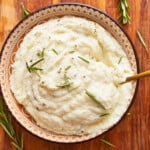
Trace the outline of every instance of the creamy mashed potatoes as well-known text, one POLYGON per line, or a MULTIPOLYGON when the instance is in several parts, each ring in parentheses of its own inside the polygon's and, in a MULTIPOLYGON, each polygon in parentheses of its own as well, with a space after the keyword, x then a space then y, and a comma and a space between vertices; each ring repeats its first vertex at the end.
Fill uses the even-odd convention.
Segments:
POLYGON ((132 87, 132 83, 118 84, 121 82, 128 76, 133 74, 132 70, 126 55, 119 44, 106 30, 96 23, 82 18, 70 16, 66 16, 61 18, 52 19, 42 24, 35 26, 24 38, 16 54, 14 62, 12 66, 12 73, 10 79, 11 88, 18 102, 25 107, 26 111, 33 117, 37 124, 43 128, 57 133, 69 135, 94 134, 103 132, 117 122, 126 110, 130 102, 132 87))

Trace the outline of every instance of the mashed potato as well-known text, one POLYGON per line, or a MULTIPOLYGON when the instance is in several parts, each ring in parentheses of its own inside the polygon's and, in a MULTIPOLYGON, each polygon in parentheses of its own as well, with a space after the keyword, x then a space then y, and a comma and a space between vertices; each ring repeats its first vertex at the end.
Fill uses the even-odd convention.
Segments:
POLYGON ((46 22, 36 26, 25 36, 16 54, 14 62, 12 66, 12 73, 10 79, 11 88, 17 100, 34 119, 37 124, 38 125, 43 128, 60 134, 71 135, 94 134, 99 133, 107 129, 117 122, 126 110, 130 102, 132 87, 132 83, 118 84, 121 82, 128 76, 133 74, 132 70, 126 55, 119 44, 106 30, 96 23, 83 18, 71 16, 63 16, 65 17, 52 19, 46 22))

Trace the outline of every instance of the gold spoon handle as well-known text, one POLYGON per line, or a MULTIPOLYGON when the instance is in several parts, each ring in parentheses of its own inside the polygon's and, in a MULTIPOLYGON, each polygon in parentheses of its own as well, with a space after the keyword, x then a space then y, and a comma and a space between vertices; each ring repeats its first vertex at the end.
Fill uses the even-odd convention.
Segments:
POLYGON ((132 81, 130 80, 135 80, 143 77, 150 76, 150 70, 144 72, 142 72, 138 74, 131 76, 127 77, 125 82, 132 81))

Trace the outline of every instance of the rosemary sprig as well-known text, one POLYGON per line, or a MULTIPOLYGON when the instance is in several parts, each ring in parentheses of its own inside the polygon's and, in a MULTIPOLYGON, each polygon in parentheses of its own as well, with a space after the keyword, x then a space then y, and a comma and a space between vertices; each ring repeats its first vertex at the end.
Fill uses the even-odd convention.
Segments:
POLYGON ((102 142, 112 147, 114 147, 116 146, 107 140, 105 139, 100 139, 102 142))
POLYGON ((130 8, 128 0, 119 0, 118 9, 120 12, 119 20, 123 23, 121 24, 128 24, 126 23, 130 22, 130 17, 128 13, 128 9, 130 8))
POLYGON ((4 130, 10 138, 11 140, 11 144, 15 146, 17 149, 18 150, 23 150, 23 136, 19 137, 18 136, 15 131, 11 120, 11 117, 5 107, 3 101, 2 97, 0 95, 0 124, 4 130))
POLYGON ((25 7, 23 3, 21 3, 22 9, 22 16, 23 18, 28 16, 28 14, 29 16, 31 12, 25 7))
POLYGON ((143 46, 146 50, 148 53, 148 49, 146 44, 140 32, 140 31, 137 30, 137 34, 140 41, 143 46))
POLYGON ((54 49, 52 49, 53 52, 57 55, 58 55, 58 52, 54 49))
POLYGON ((103 113, 105 114, 101 114, 100 117, 105 117, 110 115, 110 113, 103 113))
POLYGON ((78 58, 87 63, 90 63, 88 60, 80 56, 78 56, 78 58))
POLYGON ((36 67, 34 66, 44 60, 44 58, 42 58, 40 59, 29 66, 27 62, 26 61, 26 66, 28 70, 30 73, 38 70, 42 71, 43 69, 36 67))
POLYGON ((103 109, 105 110, 105 107, 100 103, 102 102, 99 102, 93 94, 87 90, 85 91, 87 92, 85 92, 88 97, 95 102, 103 109))

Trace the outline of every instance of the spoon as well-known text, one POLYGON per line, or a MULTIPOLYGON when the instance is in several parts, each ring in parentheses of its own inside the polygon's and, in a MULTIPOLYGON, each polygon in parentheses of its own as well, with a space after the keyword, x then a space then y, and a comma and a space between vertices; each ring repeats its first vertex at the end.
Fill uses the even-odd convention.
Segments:
POLYGON ((147 71, 136 74, 131 76, 127 77, 125 81, 121 83, 124 83, 134 80, 138 79, 143 77, 150 76, 150 70, 147 70, 147 71))

